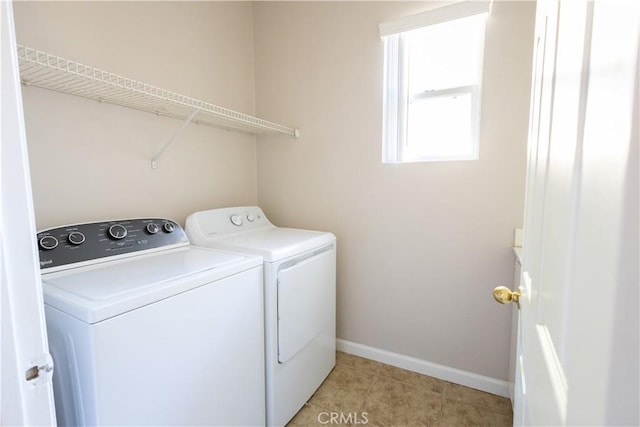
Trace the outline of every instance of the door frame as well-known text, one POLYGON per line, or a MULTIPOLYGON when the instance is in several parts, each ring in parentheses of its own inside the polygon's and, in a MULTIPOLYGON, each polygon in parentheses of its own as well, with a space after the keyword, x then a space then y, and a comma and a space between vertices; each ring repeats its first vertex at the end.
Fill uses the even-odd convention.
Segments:
POLYGON ((56 425, 52 385, 53 363, 48 350, 39 264, 35 241, 35 222, 26 141, 12 5, 12 1, 0 1, 1 84, 0 129, 0 314, 1 321, 0 342, 0 375, 1 380, 0 399, 0 425, 56 425))

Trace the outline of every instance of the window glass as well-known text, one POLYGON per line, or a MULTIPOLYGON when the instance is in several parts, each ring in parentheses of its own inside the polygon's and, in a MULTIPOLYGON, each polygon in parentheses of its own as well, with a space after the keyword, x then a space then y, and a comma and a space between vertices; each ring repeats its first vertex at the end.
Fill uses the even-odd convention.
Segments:
POLYGON ((401 37, 406 38, 409 48, 409 92, 414 93, 476 84, 481 73, 481 47, 479 43, 483 40, 480 36, 484 31, 484 15, 477 15, 443 23, 404 33, 401 37))
POLYGON ((413 103, 409 109, 407 147, 405 154, 406 160, 419 160, 425 158, 439 159, 443 160, 453 158, 470 157, 474 156, 474 148, 471 121, 472 111, 471 94, 463 94, 456 96, 426 98, 413 103))

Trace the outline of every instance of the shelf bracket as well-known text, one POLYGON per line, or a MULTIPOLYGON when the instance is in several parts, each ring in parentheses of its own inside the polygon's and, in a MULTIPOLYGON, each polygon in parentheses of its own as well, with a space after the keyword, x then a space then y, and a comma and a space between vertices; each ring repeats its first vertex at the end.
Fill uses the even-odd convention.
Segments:
POLYGON ((151 162, 152 169, 157 169, 157 162, 159 159, 169 147, 182 133, 189 123, 193 121, 193 120, 200 111, 199 109, 195 109, 192 113, 188 118, 182 125, 171 137, 163 147, 154 157, 151 162))

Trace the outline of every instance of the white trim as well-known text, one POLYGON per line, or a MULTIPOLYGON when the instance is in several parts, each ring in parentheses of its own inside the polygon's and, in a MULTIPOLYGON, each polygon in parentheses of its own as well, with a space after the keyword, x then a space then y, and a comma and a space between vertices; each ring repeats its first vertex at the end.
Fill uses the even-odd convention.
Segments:
POLYGON ((397 149, 400 144, 401 139, 400 132, 401 126, 397 126, 400 119, 400 99, 401 89, 398 84, 403 80, 399 78, 400 67, 399 67, 401 55, 400 50, 400 35, 389 37, 384 40, 385 58, 385 71, 383 93, 383 152, 382 163, 398 163, 401 158, 397 149))
POLYGON ((380 37, 384 37, 420 28, 474 15, 485 13, 490 13, 491 5, 492 1, 465 1, 429 10, 416 14, 385 22, 379 24, 380 37))
POLYGON ((450 367, 404 355, 388 351, 341 339, 336 339, 336 346, 337 350, 418 373, 426 375, 508 398, 509 396, 509 383, 505 381, 450 367))
POLYGON ((470 85, 458 87, 453 87, 437 90, 429 90, 417 93, 410 96, 410 103, 418 100, 430 98, 447 97, 451 97, 463 94, 469 94, 473 97, 477 90, 478 83, 473 85, 470 85))

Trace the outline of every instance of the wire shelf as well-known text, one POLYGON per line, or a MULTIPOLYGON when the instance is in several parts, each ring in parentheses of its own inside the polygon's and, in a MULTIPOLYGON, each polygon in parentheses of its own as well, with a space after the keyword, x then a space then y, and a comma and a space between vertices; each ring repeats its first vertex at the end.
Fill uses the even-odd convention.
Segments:
POLYGON ((27 47, 17 45, 21 80, 23 84, 39 87, 104 102, 183 120, 189 120, 197 110, 196 118, 190 121, 201 124, 252 134, 284 134, 298 137, 299 130, 248 115, 131 79, 27 47))

